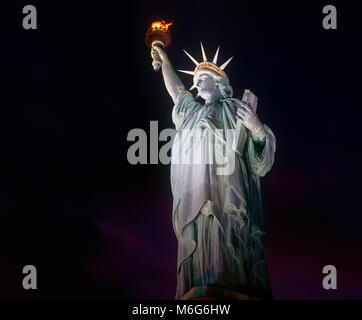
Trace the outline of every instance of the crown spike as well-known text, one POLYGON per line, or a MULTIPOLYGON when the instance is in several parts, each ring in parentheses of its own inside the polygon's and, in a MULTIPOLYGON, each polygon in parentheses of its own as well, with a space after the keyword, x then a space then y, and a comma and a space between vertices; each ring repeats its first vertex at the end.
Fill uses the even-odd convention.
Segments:
POLYGON ((196 88, 196 85, 192 85, 192 87, 190 87, 189 91, 194 90, 192 89, 196 88))
POLYGON ((193 75, 196 73, 193 71, 181 70, 177 70, 177 71, 188 74, 193 75))
POLYGON ((183 50, 192 61, 197 65, 200 63, 196 61, 197 60, 193 58, 187 51, 183 49, 183 50))
POLYGON ((207 58, 203 47, 202 42, 200 42, 202 54, 203 60, 205 63, 207 60, 207 58))
POLYGON ((213 62, 216 66, 218 57, 219 52, 219 48, 221 47, 218 46, 217 50, 213 59, 213 62))
POLYGON ((225 68, 233 58, 232 56, 230 59, 229 59, 223 64, 219 67, 221 70, 224 70, 225 68))

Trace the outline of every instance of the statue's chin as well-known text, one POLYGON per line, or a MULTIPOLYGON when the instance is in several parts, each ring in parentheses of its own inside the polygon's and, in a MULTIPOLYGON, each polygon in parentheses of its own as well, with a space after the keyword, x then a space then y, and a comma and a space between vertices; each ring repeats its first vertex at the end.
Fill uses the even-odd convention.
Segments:
POLYGON ((207 98, 211 95, 208 93, 203 91, 199 91, 199 93, 198 93, 201 98, 205 100, 207 100, 207 98))

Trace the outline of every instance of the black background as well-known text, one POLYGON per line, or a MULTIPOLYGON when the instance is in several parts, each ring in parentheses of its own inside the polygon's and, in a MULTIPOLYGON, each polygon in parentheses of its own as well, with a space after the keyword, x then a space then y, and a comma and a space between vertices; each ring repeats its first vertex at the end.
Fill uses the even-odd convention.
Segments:
MULTIPOLYGON (((171 119, 172 101, 165 90, 161 74, 153 71, 149 51, 144 42, 144 34, 151 22, 159 19, 172 20, 172 44, 167 51, 176 69, 192 69, 194 65, 181 50, 185 49, 197 59, 201 56, 199 43, 201 39, 210 60, 220 44, 219 64, 234 56, 226 70, 236 97, 241 97, 244 88, 251 88, 259 98, 258 115, 273 131, 277 140, 276 161, 272 171, 261 180, 267 233, 268 260, 275 299, 362 299, 362 278, 360 180, 361 37, 359 21, 360 11, 356 4, 337 1, 283 2, 252 1, 192 2, 60 2, 32 1, 38 12, 38 30, 22 29, 22 8, 27 2, 1 6, 1 115, 0 266, 0 298, 80 298, 173 299, 176 285, 176 242, 171 223, 172 196, 169 179, 169 165, 129 165, 126 152, 132 143, 127 141, 127 133, 134 128, 142 128, 149 135, 149 121, 159 120, 159 130, 173 127, 171 119), (38 272, 38 291, 25 291, 22 287, 22 267, 28 264, 36 265, 38 272), (335 265, 338 271, 338 291, 322 289, 322 267, 329 264, 335 265), (338 30, 322 29, 322 7, 334 3, 338 13, 338 30)), ((180 75, 186 86, 191 87, 191 77, 180 75)))

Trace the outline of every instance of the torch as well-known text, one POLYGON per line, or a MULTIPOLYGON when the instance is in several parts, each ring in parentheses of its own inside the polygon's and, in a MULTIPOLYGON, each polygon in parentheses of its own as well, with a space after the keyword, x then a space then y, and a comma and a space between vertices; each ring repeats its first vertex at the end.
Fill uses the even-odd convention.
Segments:
MULTIPOLYGON (((166 23, 163 21, 156 21, 151 24, 151 27, 147 31, 145 36, 145 40, 146 44, 150 49, 152 46, 157 45, 161 47, 166 48, 170 45, 171 41, 171 36, 170 32, 167 28, 173 23, 166 23)), ((161 66, 161 60, 158 54, 156 53, 153 58, 152 65, 155 71, 159 70, 161 66)))

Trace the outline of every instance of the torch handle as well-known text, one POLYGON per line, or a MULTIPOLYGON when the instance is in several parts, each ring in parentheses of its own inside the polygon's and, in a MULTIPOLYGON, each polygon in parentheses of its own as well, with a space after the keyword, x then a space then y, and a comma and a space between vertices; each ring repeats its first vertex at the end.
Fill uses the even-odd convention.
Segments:
POLYGON ((158 71, 160 68, 162 64, 162 63, 157 53, 157 56, 154 57, 152 63, 152 64, 154 71, 158 71))
MULTIPOLYGON (((153 57, 152 65, 154 70, 157 71, 159 70, 162 64, 161 58, 160 57, 157 51, 155 51, 153 57)), ((152 46, 159 45, 157 46, 164 47, 164 43, 163 42, 159 40, 156 40, 152 42, 152 46)))

